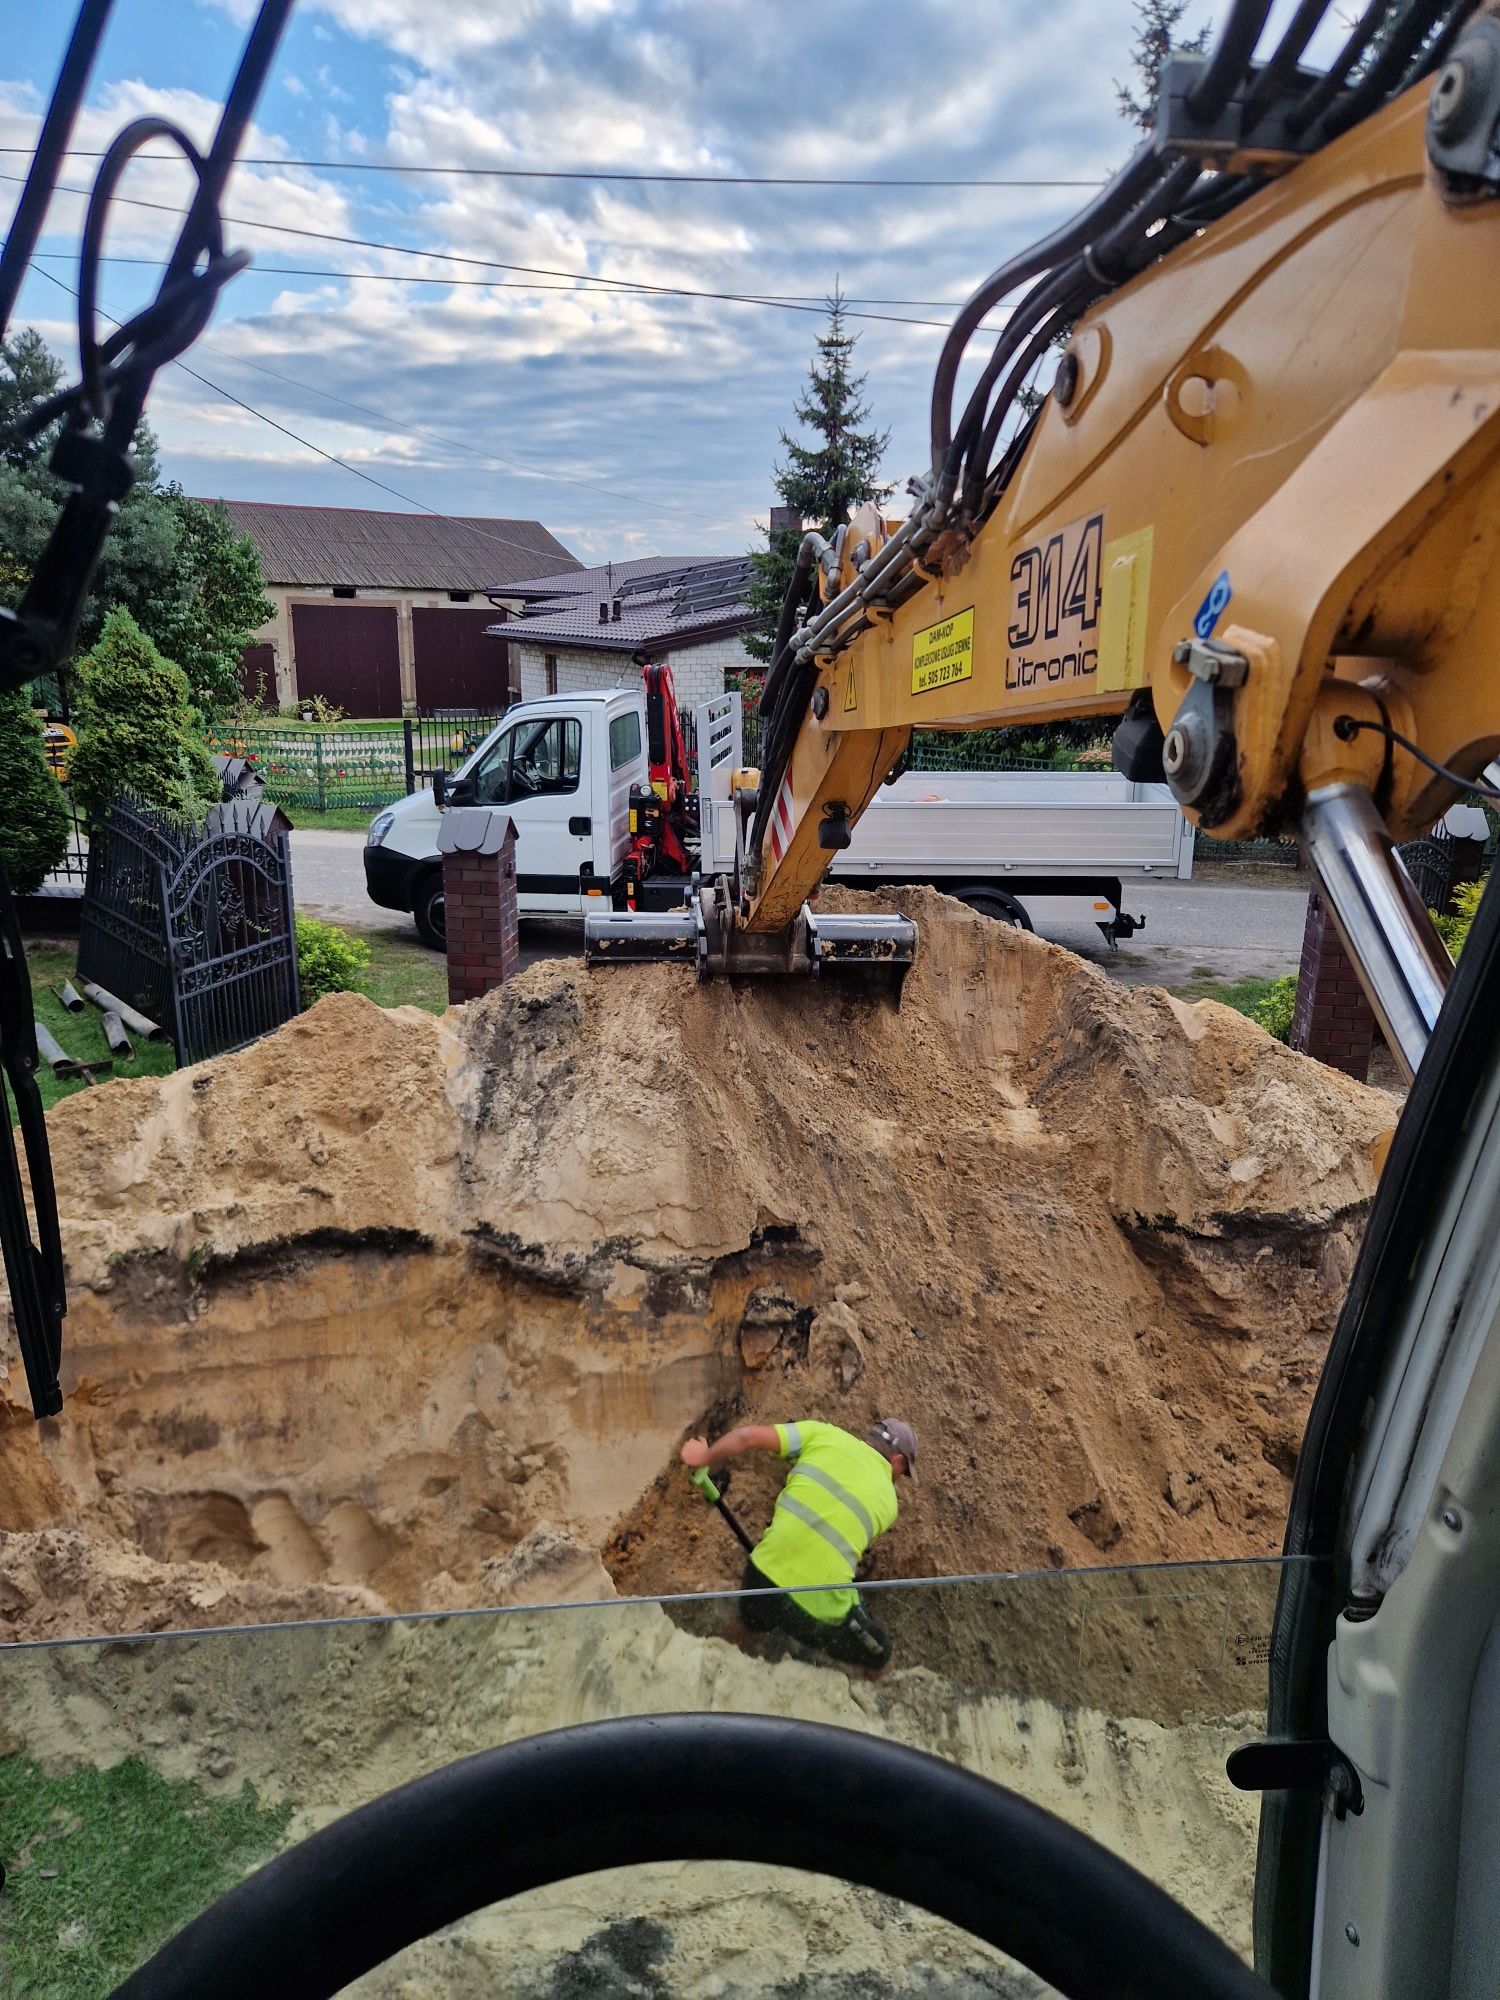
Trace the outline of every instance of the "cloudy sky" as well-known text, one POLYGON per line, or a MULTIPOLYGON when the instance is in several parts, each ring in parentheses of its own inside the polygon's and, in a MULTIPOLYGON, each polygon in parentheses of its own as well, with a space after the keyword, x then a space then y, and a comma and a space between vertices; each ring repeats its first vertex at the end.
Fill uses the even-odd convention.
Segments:
MULTIPOLYGON (((816 303, 836 282, 859 303, 860 361, 897 485, 922 465, 929 373, 952 307, 989 269, 1080 205, 1088 187, 831 188, 469 176, 415 170, 474 166, 584 172, 1088 183, 1108 175, 1132 143, 1114 105, 1113 79, 1128 75, 1129 0, 912 0, 820 10, 776 0, 302 0, 262 102, 249 153, 273 164, 240 167, 227 200, 228 240, 255 253, 189 362, 216 385, 367 476, 340 468, 173 367, 159 377, 150 411, 170 474, 201 495, 538 517, 583 557, 742 550, 772 500, 771 467, 820 323, 816 303), (701 293, 755 293, 811 309, 587 286, 580 276, 701 293)), ((75 146, 98 149, 130 116, 161 110, 206 143, 251 10, 247 0, 120 0, 75 146)), ((8 213, 66 40, 72 5, 9 9, 0 76, 0 192, 8 213)), ((70 287, 82 201, 60 194, 20 310, 76 368, 70 287)), ((143 300, 177 223, 158 208, 117 207, 101 297, 117 317, 143 300)), ((136 165, 121 190, 139 202, 181 206, 186 176, 167 162, 136 165)), ((65 184, 84 187, 94 163, 73 159, 65 184)))

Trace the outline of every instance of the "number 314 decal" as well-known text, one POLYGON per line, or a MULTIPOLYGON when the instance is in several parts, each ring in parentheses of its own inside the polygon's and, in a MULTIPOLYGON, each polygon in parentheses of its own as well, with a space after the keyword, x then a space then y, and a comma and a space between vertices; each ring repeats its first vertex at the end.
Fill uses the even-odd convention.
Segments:
POLYGON ((1006 688, 1015 689, 1091 676, 1096 672, 1104 516, 1100 513, 1072 522, 1046 540, 1019 550, 1011 562, 1011 618, 1007 633, 1006 688))

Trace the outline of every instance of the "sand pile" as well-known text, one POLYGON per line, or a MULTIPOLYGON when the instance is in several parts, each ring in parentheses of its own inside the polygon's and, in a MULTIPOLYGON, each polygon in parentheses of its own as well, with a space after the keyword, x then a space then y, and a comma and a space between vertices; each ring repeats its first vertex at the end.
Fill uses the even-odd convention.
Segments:
MULTIPOLYGON (((1285 1051, 1231 1011, 1118 988, 1075 957, 913 890, 923 947, 899 1011, 836 986, 701 988, 681 969, 539 964, 489 1000, 439 1018, 337 996, 243 1055, 69 1099, 50 1119, 70 1273, 64 1416, 40 1429, 0 1404, 0 1529, 82 1531, 102 1560, 209 1565, 232 1580, 213 1620, 262 1615, 237 1583, 294 1594, 357 1587, 396 1609, 484 1600, 486 1570, 542 1522, 602 1550, 622 1590, 683 1589, 732 1581, 738 1555, 720 1526, 669 1472, 683 1432, 730 1419, 820 1415, 854 1426, 893 1411, 921 1429, 928 1477, 877 1555, 885 1575, 1265 1552, 1277 1548, 1295 1445, 1373 1186, 1372 1145, 1391 1119, 1388 1100, 1285 1051)), ((741 1473, 735 1498, 754 1522, 775 1478, 741 1473)), ((35 1614, 0 1587, 0 1631, 33 1630, 35 1614)), ((80 1625, 102 1600, 81 1591, 80 1625)), ((9 1395, 25 1394, 10 1350, 9 1395)))

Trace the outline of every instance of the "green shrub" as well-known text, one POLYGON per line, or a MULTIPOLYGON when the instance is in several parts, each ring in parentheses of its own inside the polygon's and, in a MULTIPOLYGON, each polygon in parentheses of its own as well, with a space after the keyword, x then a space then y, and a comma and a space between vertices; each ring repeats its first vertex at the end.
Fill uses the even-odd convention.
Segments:
POLYGON ((69 789, 90 818, 99 817, 117 792, 128 791, 145 803, 196 819, 221 793, 205 740, 202 720, 192 704, 187 678, 178 666, 164 658, 127 611, 117 608, 107 616, 97 645, 77 663, 76 748, 69 762, 69 789))
POLYGON ((1453 916, 1433 912, 1435 924, 1451 956, 1456 962, 1466 941, 1485 886, 1483 881, 1461 884, 1454 892, 1453 899, 1458 908, 1453 916))
POLYGON ((0 816, 0 856, 15 890, 22 895, 34 891, 62 858, 68 845, 68 819, 60 788, 46 762, 41 725, 21 688, 0 692, 0 798, 5 804, 0 816))
POLYGON ((295 918, 299 979, 303 1008, 309 1007, 326 994, 357 989, 361 977, 370 964, 371 953, 368 944, 336 926, 299 914, 295 918))
POLYGON ((1286 975, 1274 981, 1265 995, 1253 1007, 1252 1018, 1277 1040, 1289 1044, 1295 1009, 1298 980, 1295 975, 1286 975))

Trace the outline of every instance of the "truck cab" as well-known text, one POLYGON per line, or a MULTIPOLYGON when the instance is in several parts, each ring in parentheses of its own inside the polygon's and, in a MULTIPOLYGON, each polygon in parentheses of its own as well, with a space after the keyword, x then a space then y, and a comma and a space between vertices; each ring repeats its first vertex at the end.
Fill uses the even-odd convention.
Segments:
POLYGON ((439 819, 445 805, 475 804, 503 807, 517 826, 518 906, 522 916, 580 916, 592 897, 608 901, 630 848, 629 805, 631 787, 647 783, 645 700, 640 689, 616 688, 551 696, 515 706, 443 786, 421 789, 375 816, 364 853, 367 891, 376 905, 412 914, 424 942, 438 950, 444 947, 442 870, 438 850, 439 819))

